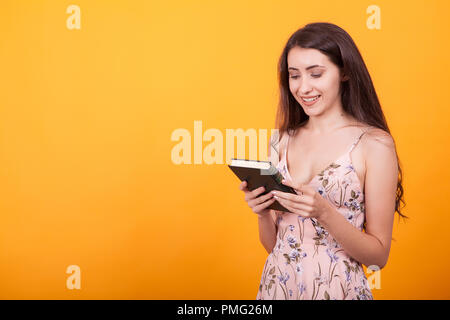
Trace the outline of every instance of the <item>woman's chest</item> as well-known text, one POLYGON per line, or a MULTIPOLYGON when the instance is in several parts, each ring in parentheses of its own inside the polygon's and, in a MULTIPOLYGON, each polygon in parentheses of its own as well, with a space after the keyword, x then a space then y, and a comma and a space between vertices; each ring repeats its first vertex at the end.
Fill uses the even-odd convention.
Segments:
POLYGON ((320 150, 313 150, 306 152, 299 152, 294 149, 289 150, 286 156, 286 162, 287 170, 294 183, 299 184, 308 184, 315 180, 318 180, 322 177, 332 175, 337 179, 341 178, 348 178, 347 174, 353 170, 361 185, 361 189, 364 193, 365 174, 366 170, 363 148, 358 145, 354 147, 352 151, 346 150, 339 154, 339 148, 336 149, 331 147, 320 150), (330 154, 334 154, 334 157, 330 157, 330 154))

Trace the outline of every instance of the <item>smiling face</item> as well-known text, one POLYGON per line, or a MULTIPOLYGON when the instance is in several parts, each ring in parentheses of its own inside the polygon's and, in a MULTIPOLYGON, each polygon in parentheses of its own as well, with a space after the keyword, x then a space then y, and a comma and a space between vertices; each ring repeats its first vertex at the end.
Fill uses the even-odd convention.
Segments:
POLYGON ((317 116, 328 110, 336 108, 342 109, 340 93, 340 88, 341 76, 339 68, 329 60, 329 58, 318 50, 314 49, 306 49, 298 47, 294 47, 289 52, 287 58, 289 77, 289 85, 291 93, 303 108, 305 112, 308 116, 317 116))

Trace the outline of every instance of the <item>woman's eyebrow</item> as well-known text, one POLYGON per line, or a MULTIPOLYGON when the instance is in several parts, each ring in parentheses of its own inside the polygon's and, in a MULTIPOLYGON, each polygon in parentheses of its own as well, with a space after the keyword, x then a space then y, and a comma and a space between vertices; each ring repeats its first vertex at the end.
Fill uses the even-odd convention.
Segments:
MULTIPOLYGON (((325 68, 325 66, 317 65, 312 65, 310 66, 309 66, 305 69, 308 70, 316 67, 320 67, 325 68)), ((288 70, 297 70, 298 72, 298 69, 293 67, 289 67, 288 70)))

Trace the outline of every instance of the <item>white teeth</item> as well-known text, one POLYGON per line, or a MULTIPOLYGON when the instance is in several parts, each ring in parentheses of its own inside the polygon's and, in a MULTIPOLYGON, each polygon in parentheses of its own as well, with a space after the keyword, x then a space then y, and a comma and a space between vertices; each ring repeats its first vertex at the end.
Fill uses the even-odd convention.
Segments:
POLYGON ((301 99, 304 100, 306 102, 310 102, 318 99, 319 96, 315 96, 317 97, 307 99, 303 98, 301 99))

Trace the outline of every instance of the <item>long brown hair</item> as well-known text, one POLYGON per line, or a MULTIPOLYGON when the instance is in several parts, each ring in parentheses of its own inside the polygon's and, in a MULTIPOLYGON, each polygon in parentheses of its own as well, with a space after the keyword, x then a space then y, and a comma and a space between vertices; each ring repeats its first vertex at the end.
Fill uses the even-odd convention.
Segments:
MULTIPOLYGON (((280 95, 275 127, 279 130, 280 137, 286 132, 292 132, 306 122, 309 117, 291 93, 289 87, 289 77, 287 61, 287 55, 292 48, 296 47, 316 49, 327 56, 335 65, 339 67, 342 73, 348 76, 348 80, 341 83, 341 98, 344 111, 363 123, 381 129, 390 134, 390 132, 369 73, 361 55, 356 45, 348 33, 336 25, 329 23, 310 23, 293 33, 286 43, 278 62, 278 76, 280 95)), ((401 218, 409 218, 400 212, 400 201, 404 204, 402 180, 403 176, 400 162, 396 151, 399 175, 397 186, 395 210, 401 218)))

